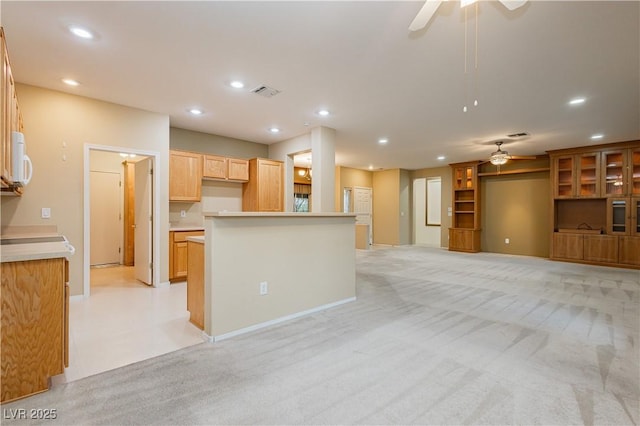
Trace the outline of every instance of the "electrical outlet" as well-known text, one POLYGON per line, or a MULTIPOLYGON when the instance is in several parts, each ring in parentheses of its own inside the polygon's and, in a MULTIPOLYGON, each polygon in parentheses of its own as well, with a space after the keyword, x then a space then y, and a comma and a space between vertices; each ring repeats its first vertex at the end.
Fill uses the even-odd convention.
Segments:
POLYGON ((505 238, 505 244, 510 244, 510 239, 509 238, 505 238))
POLYGON ((41 218, 45 219, 49 219, 51 216, 51 209, 49 208, 42 208, 41 211, 41 218))
POLYGON ((181 210, 180 213, 181 218, 185 218, 186 216, 186 212, 185 210, 181 210))
POLYGON ((268 282, 264 281, 262 283, 261 281, 259 287, 260 295, 267 295, 268 293, 268 282))

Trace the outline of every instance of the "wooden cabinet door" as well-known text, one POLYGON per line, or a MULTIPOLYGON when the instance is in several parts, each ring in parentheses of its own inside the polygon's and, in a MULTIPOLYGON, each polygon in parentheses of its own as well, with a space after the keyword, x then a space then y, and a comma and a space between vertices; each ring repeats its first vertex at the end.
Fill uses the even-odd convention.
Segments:
POLYGON ((245 182, 249 180, 249 160, 231 158, 227 158, 227 177, 229 180, 240 181, 245 182))
POLYGON ((578 260, 584 260, 584 235, 567 233, 553 233, 553 257, 556 258, 578 260))
POLYGON ((204 155, 203 164, 203 177, 210 178, 223 179, 227 179, 227 160, 225 157, 208 155, 204 155))
POLYGON ((575 196, 575 157, 572 155, 556 157, 553 159, 552 172, 552 182, 554 194, 554 198, 571 198, 575 196))
POLYGON ((619 236, 619 263, 622 264, 640 266, 640 237, 632 236, 619 236))
POLYGON ((175 242, 173 250, 174 250, 174 254, 173 258, 174 264, 174 278, 183 278, 187 276, 188 264, 187 246, 188 247, 186 240, 181 242, 175 242))
POLYGON ((169 178, 169 201, 200 201, 201 197, 202 163, 202 155, 183 151, 170 151, 169 178))
POLYGON ((624 149, 603 151, 601 155, 602 161, 601 173, 602 187, 602 195, 605 197, 619 197, 627 195, 628 178, 627 163, 628 150, 624 149))
POLYGON ((259 211, 270 212, 274 212, 283 211, 283 170, 282 163, 278 161, 264 160, 260 159, 258 167, 258 201, 259 211))
POLYGON ((618 237, 610 235, 584 235, 584 260, 596 262, 614 263, 618 263, 618 237))
POLYGON ((475 166, 467 165, 469 166, 460 166, 454 167, 453 174, 454 181, 453 182, 454 190, 470 189, 474 189, 476 186, 476 179, 475 166))
POLYGON ((630 204, 631 200, 628 198, 609 198, 607 201, 607 215, 606 219, 607 223, 607 234, 614 235, 628 235, 631 231, 631 211, 630 204))

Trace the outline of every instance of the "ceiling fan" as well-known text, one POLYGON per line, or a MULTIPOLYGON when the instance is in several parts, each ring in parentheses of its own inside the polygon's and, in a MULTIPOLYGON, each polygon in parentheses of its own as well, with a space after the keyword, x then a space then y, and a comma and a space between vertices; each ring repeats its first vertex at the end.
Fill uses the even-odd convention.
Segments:
MULTIPOLYGON (((448 0, 426 0, 423 6, 409 26, 409 31, 416 31, 425 27, 432 18, 435 13, 442 2, 448 0)), ((524 5, 529 0, 497 0, 501 3, 508 9, 512 11, 524 5)), ((471 4, 475 3, 480 0, 461 0, 461 7, 463 8, 471 4)))
POLYGON ((506 164, 508 160, 535 160, 537 156, 512 156, 506 151, 501 150, 501 146, 503 143, 503 141, 496 141, 497 150, 491 153, 489 159, 484 162, 489 162, 494 165, 500 166, 506 164))

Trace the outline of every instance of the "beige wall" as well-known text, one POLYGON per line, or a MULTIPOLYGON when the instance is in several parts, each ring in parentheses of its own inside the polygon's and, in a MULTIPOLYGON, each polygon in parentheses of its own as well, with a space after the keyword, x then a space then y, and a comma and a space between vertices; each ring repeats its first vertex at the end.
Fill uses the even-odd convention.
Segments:
POLYGON ((410 171, 401 169, 399 172, 399 215, 400 213, 399 222, 399 233, 398 240, 401 245, 411 244, 412 240, 411 201, 411 186, 410 171))
POLYGON ((300 217, 205 217, 205 332, 211 336, 219 336, 309 310, 325 305, 349 300, 355 297, 355 220, 354 216, 318 217, 307 215, 300 217), (259 295, 259 284, 262 280, 268 282, 268 295, 259 295))
POLYGON ((170 145, 171 149, 185 150, 210 154, 248 159, 258 157, 266 158, 268 155, 268 145, 237 139, 216 135, 204 133, 172 127, 170 129, 170 145))
POLYGON ((25 126, 24 131, 28 155, 32 158, 34 170, 33 178, 22 197, 2 197, 1 225, 57 225, 59 232, 66 235, 77 251, 70 261, 70 283, 72 296, 83 292, 83 207, 84 175, 83 170, 84 144, 111 146, 158 152, 156 169, 160 176, 160 187, 157 192, 160 204, 160 282, 168 281, 168 176, 169 120, 167 116, 32 86, 17 84, 17 92, 25 126), (51 219, 40 219, 41 207, 51 207, 51 219))
POLYGON ((374 244, 379 244, 396 245, 400 244, 400 237, 399 233, 400 227, 400 169, 386 170, 373 172, 373 234, 374 244))
POLYGON ((549 257, 549 230, 550 188, 549 171, 523 174, 495 176, 485 176, 480 179, 482 236, 481 241, 482 251, 498 253, 524 255, 543 257, 549 257), (510 244, 505 244, 505 238, 510 238, 510 244))
MULTIPOLYGON (((451 218, 448 214, 448 210, 452 205, 452 175, 450 167, 447 166, 443 167, 422 169, 411 171, 410 179, 412 185, 414 179, 421 178, 434 178, 439 177, 441 180, 441 194, 442 198, 441 203, 441 247, 448 247, 448 230, 451 225, 451 218)), ((413 207, 411 204, 410 212, 413 214, 413 207)), ((411 234, 413 237, 414 231, 412 228, 411 234)), ((412 196, 410 200, 412 204, 412 196)))

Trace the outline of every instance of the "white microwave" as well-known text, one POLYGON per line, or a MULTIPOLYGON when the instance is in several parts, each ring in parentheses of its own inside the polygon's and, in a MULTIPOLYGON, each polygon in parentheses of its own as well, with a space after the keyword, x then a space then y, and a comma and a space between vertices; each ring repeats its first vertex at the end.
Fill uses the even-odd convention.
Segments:
POLYGON ((12 134, 12 180, 14 184, 27 185, 32 178, 33 170, 32 162, 26 153, 26 147, 23 133, 14 131, 12 134))

